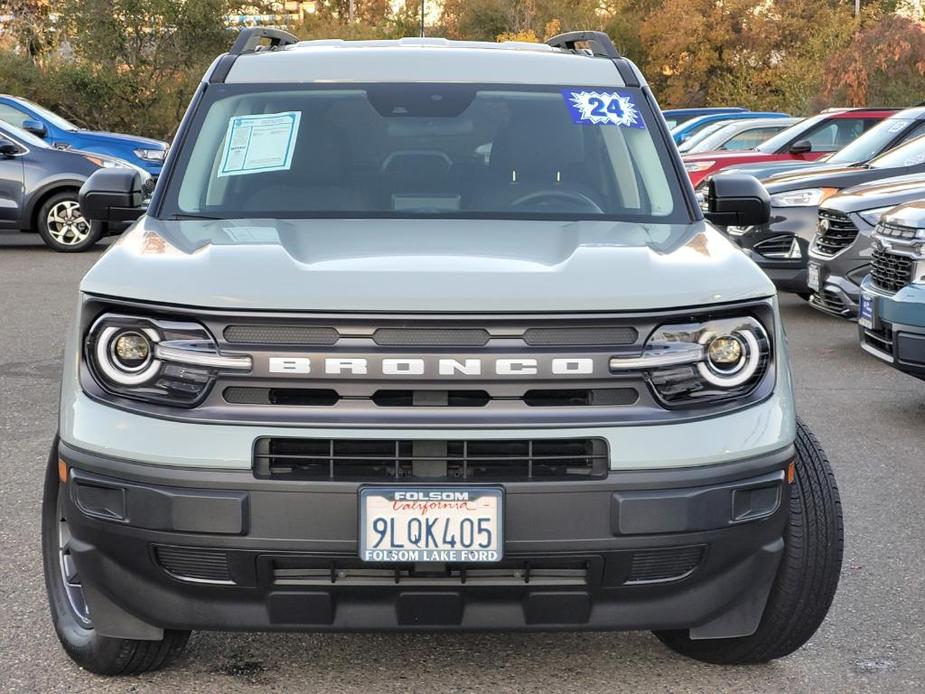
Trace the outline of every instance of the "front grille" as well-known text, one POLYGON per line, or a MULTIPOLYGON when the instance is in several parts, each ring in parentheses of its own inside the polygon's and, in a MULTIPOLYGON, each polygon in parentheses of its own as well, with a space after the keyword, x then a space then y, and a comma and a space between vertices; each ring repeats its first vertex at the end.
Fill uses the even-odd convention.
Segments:
POLYGON ((226 403, 240 405, 311 407, 332 407, 344 399, 354 402, 367 401, 378 407, 467 407, 484 407, 493 402, 506 403, 519 402, 529 407, 602 407, 631 406, 639 400, 639 392, 634 388, 569 388, 531 389, 518 396, 493 396, 484 390, 388 389, 378 389, 368 397, 356 396, 343 398, 337 390, 318 388, 283 388, 232 386, 225 389, 223 395, 226 403))
POLYGON ((373 334, 373 341, 380 346, 407 346, 411 347, 426 346, 484 346, 490 339, 489 333, 483 329, 459 329, 379 328, 373 334))
POLYGON ((385 567, 371 566, 358 561, 345 559, 329 560, 304 557, 273 557, 270 564, 271 579, 274 586, 285 587, 318 586, 339 586, 343 587, 366 586, 392 587, 397 586, 486 586, 501 587, 586 586, 589 582, 590 562, 580 559, 505 560, 497 563, 480 565, 438 565, 434 566, 403 564, 385 567))
POLYGON ((704 554, 704 546, 691 546, 682 548, 658 549, 641 551, 634 553, 627 584, 634 584, 663 582, 682 579, 694 571, 700 563, 704 554))
POLYGON ((254 469, 256 477, 287 480, 416 481, 446 480, 451 482, 534 481, 597 479, 606 477, 609 466, 608 446, 604 439, 461 440, 328 439, 262 438, 256 442, 254 458, 254 469))
POLYGON ((232 583, 227 556, 225 551, 187 547, 179 547, 158 545, 154 547, 154 554, 161 567, 173 576, 182 580, 197 582, 222 583, 232 583))
POLYGON ((858 229, 848 216, 843 213, 825 210, 819 210, 820 229, 814 239, 814 248, 819 254, 831 257, 848 248, 856 240, 858 233, 858 229))
POLYGON ((912 258, 895 254, 884 249, 878 245, 874 245, 871 267, 871 277, 874 284, 878 287, 890 293, 897 292, 912 281, 914 262, 912 258))
MULTIPOLYGON (((793 248, 795 244, 795 237, 790 234, 786 234, 776 236, 760 241, 753 246, 753 250, 761 255, 770 259, 784 259, 793 256, 793 248)), ((798 255, 793 257, 800 257, 798 255)))

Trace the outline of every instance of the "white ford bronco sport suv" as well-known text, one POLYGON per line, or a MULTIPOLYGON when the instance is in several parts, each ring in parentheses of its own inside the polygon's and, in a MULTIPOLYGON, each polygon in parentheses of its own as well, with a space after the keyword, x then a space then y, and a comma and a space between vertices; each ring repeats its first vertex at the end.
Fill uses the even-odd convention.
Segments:
POLYGON ((793 652, 818 629, 836 590, 842 551, 841 512, 832 472, 814 437, 796 420, 787 349, 772 283, 706 221, 746 226, 767 221, 768 197, 752 177, 716 180, 702 214, 653 97, 638 69, 600 32, 565 33, 544 45, 459 43, 438 39, 300 42, 282 31, 252 28, 211 66, 195 94, 147 209, 136 173, 111 168, 94 174, 80 192, 84 215, 95 221, 139 220, 85 276, 64 363, 59 430, 48 461, 43 518, 44 566, 53 622, 64 648, 79 665, 101 674, 131 674, 159 667, 182 649, 191 630, 652 630, 672 650, 719 664, 765 661, 793 652))

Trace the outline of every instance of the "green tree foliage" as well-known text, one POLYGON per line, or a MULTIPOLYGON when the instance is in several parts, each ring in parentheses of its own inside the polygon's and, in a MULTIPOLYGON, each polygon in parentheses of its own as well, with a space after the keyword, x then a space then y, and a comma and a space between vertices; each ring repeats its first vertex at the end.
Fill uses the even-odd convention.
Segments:
MULTIPOLYGON (((747 107, 807 114, 826 106, 872 103, 905 106, 925 100, 925 46, 922 23, 893 14, 909 0, 861 0, 861 17, 854 17, 854 0, 444 0, 437 26, 428 26, 428 35, 473 40, 542 40, 562 31, 587 28, 607 31, 621 51, 640 65, 663 106, 738 104, 747 107)), ((0 0, 0 11, 15 15, 0 46, 0 90, 28 96, 91 128, 112 129, 163 137, 172 135, 195 86, 212 59, 232 43, 235 31, 227 27, 227 17, 241 14, 242 3, 231 0, 0 0)), ((288 27, 302 38, 376 39, 418 35, 421 0, 407 0, 395 9, 389 0, 320 0, 299 26, 288 27)), ((272 14, 280 3, 256 1, 244 3, 254 14, 272 14)))

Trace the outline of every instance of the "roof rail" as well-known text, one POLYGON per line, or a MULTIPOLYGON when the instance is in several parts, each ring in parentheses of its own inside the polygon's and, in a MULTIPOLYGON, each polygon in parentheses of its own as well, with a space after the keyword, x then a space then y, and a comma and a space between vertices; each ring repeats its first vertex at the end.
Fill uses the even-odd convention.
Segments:
POLYGON ((560 34, 549 39, 545 42, 553 47, 572 52, 578 52, 577 43, 587 43, 593 56, 614 59, 618 59, 622 57, 610 38, 605 32, 597 31, 576 31, 560 34))
POLYGON ((299 39, 291 33, 278 29, 266 27, 249 27, 241 30, 228 53, 232 55, 240 55, 255 52, 259 50, 272 50, 282 46, 298 43, 299 39), (260 41, 267 38, 270 43, 265 49, 260 46, 260 41))

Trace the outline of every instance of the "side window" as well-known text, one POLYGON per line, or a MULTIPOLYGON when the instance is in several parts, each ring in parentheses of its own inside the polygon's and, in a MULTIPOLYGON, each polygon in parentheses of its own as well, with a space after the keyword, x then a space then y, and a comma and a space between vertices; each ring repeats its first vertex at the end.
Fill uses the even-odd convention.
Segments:
POLYGON ((843 118, 831 120, 827 123, 823 123, 805 137, 800 139, 807 139, 812 143, 812 152, 834 152, 848 144, 862 134, 865 130, 876 122, 861 118, 843 118))
POLYGON ((729 139, 721 148, 723 150, 744 150, 753 149, 770 137, 781 130, 778 128, 769 127, 767 128, 754 128, 738 133, 729 139))
POLYGON ((8 104, 0 103, 0 120, 1 120, 17 127, 22 127, 23 122, 31 118, 28 114, 8 104))

